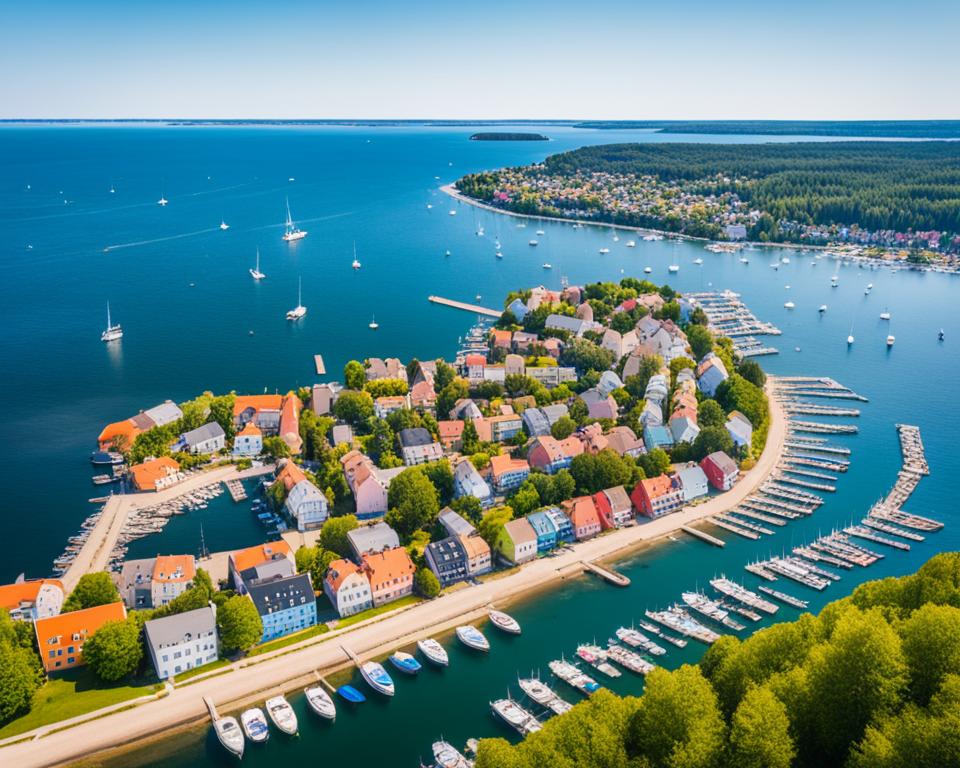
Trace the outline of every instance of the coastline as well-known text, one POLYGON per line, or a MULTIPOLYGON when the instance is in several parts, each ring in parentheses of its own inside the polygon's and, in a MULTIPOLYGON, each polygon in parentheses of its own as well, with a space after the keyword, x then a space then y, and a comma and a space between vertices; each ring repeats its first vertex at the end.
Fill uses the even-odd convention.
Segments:
POLYGON ((19 768, 59 765, 109 752, 116 754, 200 724, 208 715, 202 698, 209 695, 223 712, 231 711, 268 694, 293 689, 315 679, 315 673, 332 674, 351 665, 340 645, 344 643, 362 658, 376 657, 428 635, 439 635, 466 621, 482 618, 491 604, 503 605, 525 599, 583 571, 582 561, 621 559, 677 531, 682 526, 692 524, 737 505, 763 483, 781 457, 786 433, 786 417, 781 405, 772 396, 773 376, 767 386, 771 420, 766 447, 754 468, 746 472, 731 490, 694 507, 579 543, 557 556, 538 559, 506 575, 405 608, 256 657, 246 658, 190 681, 190 685, 169 689, 158 697, 111 712, 101 710, 9 738, 0 753, 19 768))

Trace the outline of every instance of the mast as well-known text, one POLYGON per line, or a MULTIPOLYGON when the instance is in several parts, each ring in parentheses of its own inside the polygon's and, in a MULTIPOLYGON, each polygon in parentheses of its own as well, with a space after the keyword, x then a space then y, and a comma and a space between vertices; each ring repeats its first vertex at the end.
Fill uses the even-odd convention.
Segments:
POLYGON ((287 230, 292 229, 293 225, 289 204, 289 199, 287 196, 286 201, 287 217, 286 224, 287 230))
POLYGON ((107 301, 107 329, 109 330, 111 327, 111 323, 110 308, 109 301, 107 301))
POLYGON ((302 299, 301 295, 302 287, 302 275, 298 280, 298 307, 302 307, 302 299))
POLYGON ((256 269, 255 271, 259 273, 260 272, 259 267, 259 248, 257 248, 256 251, 256 269))

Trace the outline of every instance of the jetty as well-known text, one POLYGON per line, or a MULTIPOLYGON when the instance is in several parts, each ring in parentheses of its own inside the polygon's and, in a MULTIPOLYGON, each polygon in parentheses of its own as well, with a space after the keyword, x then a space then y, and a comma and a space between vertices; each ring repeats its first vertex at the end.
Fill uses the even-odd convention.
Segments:
POLYGON ((496 318, 501 318, 502 311, 492 309, 469 303, 448 299, 441 297, 432 295, 427 298, 430 302, 470 312, 476 314, 496 318))
POLYGON ((701 308, 707 317, 708 327, 718 335, 730 338, 733 342, 735 352, 742 358, 778 354, 778 349, 760 341, 755 337, 766 335, 776 336, 782 334, 781 330, 771 323, 759 320, 746 306, 741 300, 740 295, 730 290, 719 292, 697 292, 684 295, 696 306, 701 308))
POLYGON ((856 434, 859 428, 854 425, 838 424, 803 421, 791 421, 788 427, 789 432, 797 432, 821 434, 856 434))
POLYGON ((679 529, 714 546, 721 547, 721 548, 725 546, 725 542, 722 540, 689 525, 682 525, 679 529))
POLYGON ((242 482, 237 479, 232 479, 230 480, 225 480, 224 484, 231 496, 232 500, 236 503, 246 500, 248 497, 246 490, 242 482))
POLYGON ((873 506, 863 524, 896 535, 903 535, 896 526, 926 532, 934 532, 943 528, 943 523, 933 519, 905 512, 902 508, 918 485, 922 477, 929 474, 929 466, 927 462, 919 428, 911 425, 896 424, 900 441, 903 464, 893 487, 884 499, 873 506))
POLYGON ((631 582, 628 577, 613 570, 592 562, 581 560, 581 564, 585 571, 593 573, 597 575, 609 583, 621 587, 625 587, 629 586, 631 582))
POLYGON ((326 370, 324 361, 322 355, 317 354, 313 356, 317 375, 322 376, 326 374, 326 370))

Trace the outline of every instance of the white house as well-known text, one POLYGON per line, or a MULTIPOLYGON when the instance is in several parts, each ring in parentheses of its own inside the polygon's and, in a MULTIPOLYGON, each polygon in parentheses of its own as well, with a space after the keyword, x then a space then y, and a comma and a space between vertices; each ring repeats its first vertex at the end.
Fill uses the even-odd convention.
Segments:
POLYGON ((491 504, 493 499, 489 484, 485 481, 469 459, 463 459, 457 465, 454 471, 455 491, 457 497, 468 496, 474 496, 485 506, 491 504))
POLYGON ((249 421, 234 437, 233 450, 233 456, 250 457, 257 456, 262 452, 263 434, 253 421, 249 421))
POLYGON ((218 422, 211 422, 189 431, 181 434, 175 448, 194 454, 208 454, 215 453, 223 449, 225 445, 225 432, 218 422))
POLYGON ((148 621, 144 625, 144 636, 157 676, 162 680, 169 678, 186 671, 218 660, 218 641, 215 609, 213 605, 148 621))
POLYGON ((324 580, 324 592, 336 610, 339 616, 343 617, 355 614, 372 607, 373 603, 371 587, 367 574, 362 567, 346 559, 341 559, 331 563, 324 580))
POLYGON ((687 502, 705 495, 708 493, 708 480, 706 474, 700 466, 694 465, 677 471, 677 477, 682 493, 683 502, 687 502))
POLYGON ((320 527, 328 516, 328 502, 323 492, 309 480, 304 479, 291 488, 284 505, 291 518, 296 521, 298 530, 303 531, 320 527))
POLYGON ((435 441, 429 431, 421 427, 401 429, 398 436, 403 460, 407 467, 438 460, 443 457, 443 450, 441 445, 435 441))

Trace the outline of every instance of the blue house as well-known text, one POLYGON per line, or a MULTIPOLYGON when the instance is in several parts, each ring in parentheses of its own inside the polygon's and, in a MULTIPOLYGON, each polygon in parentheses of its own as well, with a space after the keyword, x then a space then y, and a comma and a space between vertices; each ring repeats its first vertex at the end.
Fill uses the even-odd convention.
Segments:
POLYGON ((571 543, 575 542, 575 534, 572 522, 568 516, 557 507, 547 507, 544 512, 550 519, 554 526, 557 532, 557 538, 558 544, 562 542, 571 543))
POLYGON ((308 574, 297 574, 290 576, 256 580, 246 584, 248 595, 254 603, 263 623, 263 634, 261 643, 280 637, 314 626, 317 622, 316 598, 308 574))
POLYGON ((544 511, 539 511, 528 515, 527 519, 533 528, 537 536, 537 549, 538 553, 544 553, 556 547, 558 542, 557 537, 557 531, 550 517, 544 511))
POLYGON ((520 299, 516 298, 508 305, 507 310, 511 312, 516 317, 517 321, 522 323, 529 310, 527 308, 524 302, 520 299))
POLYGON ((655 448, 666 448, 674 445, 673 436, 669 428, 662 426, 648 425, 644 427, 644 443, 647 451, 651 451, 655 448))

